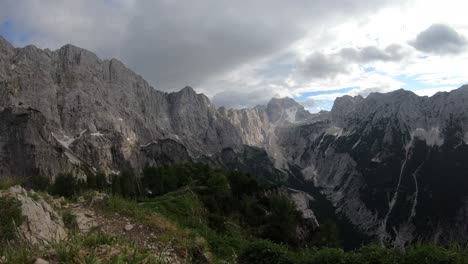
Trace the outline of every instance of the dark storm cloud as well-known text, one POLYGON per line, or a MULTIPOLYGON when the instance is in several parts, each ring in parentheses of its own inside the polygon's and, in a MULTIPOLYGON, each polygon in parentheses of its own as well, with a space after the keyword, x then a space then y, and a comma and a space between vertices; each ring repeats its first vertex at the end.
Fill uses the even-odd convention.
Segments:
POLYGON ((296 40, 304 36, 305 32, 313 28, 310 24, 315 22, 317 27, 323 25, 330 19, 338 17, 350 17, 376 8, 376 4, 369 5, 367 1, 340 1, 336 0, 326 1, 291 1, 286 3, 282 1, 227 1, 210 0, 185 3, 166 1, 138 1, 136 9, 140 13, 130 24, 128 30, 130 34, 124 47, 124 58, 140 72, 147 76, 162 89, 177 89, 187 84, 197 86, 207 79, 242 64, 276 52, 286 47, 296 40), (156 12, 146 12, 152 9, 156 12))
POLYGON ((352 47, 348 48, 344 48, 335 53, 329 54, 325 54, 318 52, 314 53, 298 64, 298 71, 301 76, 307 79, 332 79, 341 74, 346 74, 350 72, 350 68, 352 64, 363 64, 381 61, 384 62, 397 62, 402 60, 409 55, 409 51, 401 45, 396 44, 392 44, 383 49, 374 46, 370 46, 359 48, 352 47))
POLYGON ((454 54, 458 54, 462 53, 465 49, 467 45, 467 41, 464 36, 460 34, 448 25, 440 24, 433 24, 428 28, 418 34, 415 40, 409 42, 409 44, 419 50, 424 52, 437 54, 441 55, 454 54))
POLYGON ((209 0, 201 1, 144 1, 124 0, 102 1, 60 1, 46 0, 42 1, 26 0, 22 1, 4 0, 0 12, 0 21, 10 20, 19 33, 30 33, 30 38, 26 41, 17 41, 21 44, 35 43, 42 47, 56 48, 68 42, 98 52, 100 56, 120 58, 131 68, 142 75, 159 89, 166 90, 178 89, 189 84, 196 87, 211 78, 257 59, 272 55, 283 50, 312 30, 365 15, 387 5, 389 1, 345 0, 309 0, 283 1, 278 0, 230 1, 209 0))
POLYGON ((354 62, 363 63, 367 63, 377 61, 391 62, 392 61, 399 61, 403 59, 407 54, 406 49, 400 45, 396 44, 388 45, 385 49, 380 49, 374 46, 369 46, 361 48, 345 48, 341 49, 339 53, 343 58, 354 62))
POLYGON ((339 56, 335 55, 325 55, 321 53, 317 52, 306 58, 299 66, 299 71, 301 75, 309 78, 314 79, 333 78, 340 74, 344 74, 348 73, 349 64, 345 61, 339 56))

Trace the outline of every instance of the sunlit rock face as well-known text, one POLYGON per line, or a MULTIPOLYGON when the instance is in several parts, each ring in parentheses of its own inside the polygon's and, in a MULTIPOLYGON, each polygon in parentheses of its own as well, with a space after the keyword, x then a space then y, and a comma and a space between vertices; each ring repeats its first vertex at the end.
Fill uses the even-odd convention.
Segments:
MULTIPOLYGON (((211 155, 227 147, 238 148, 243 142, 238 129, 218 112, 206 96, 197 93, 189 86, 176 93, 163 93, 149 86, 147 82, 116 60, 101 60, 91 52, 68 44, 56 51, 44 50, 31 46, 16 49, 1 38, 0 43, 0 110, 3 120, 13 120, 9 123, 1 123, 10 131, 2 130, 0 136, 1 158, 8 164, 6 151, 23 149, 28 157, 10 158, 29 162, 32 168, 52 173, 51 177, 55 176, 58 171, 89 166, 91 170, 99 168, 110 172, 127 163, 136 168, 155 161, 148 148, 153 148, 152 143, 159 140, 164 143, 170 140, 183 144, 184 148, 161 147, 158 152, 179 150, 184 153, 169 153, 169 155, 178 155, 177 161, 188 156, 194 158, 204 155, 211 155), (13 131, 19 136, 12 136, 13 131)), ((32 171, 14 172, 12 168, 2 162, 0 176, 27 176, 32 171)))
MULTIPOLYGON (((465 231, 466 200, 468 193, 468 165, 464 161, 468 156, 468 149, 465 142, 468 120, 468 85, 448 93, 439 93, 431 97, 420 97, 410 92, 401 90, 385 94, 374 93, 365 98, 348 96, 337 99, 327 122, 308 124, 309 130, 309 140, 298 160, 296 152, 294 160, 303 168, 304 179, 315 182, 336 206, 336 210, 350 219, 353 224, 383 243, 393 243, 399 247, 412 240, 421 239, 429 239, 449 244, 453 240, 466 241, 465 231)), ((295 130, 305 130, 305 126, 295 130)), ((294 146, 288 143, 283 146, 294 146)), ((294 149, 287 152, 294 153, 294 149)))

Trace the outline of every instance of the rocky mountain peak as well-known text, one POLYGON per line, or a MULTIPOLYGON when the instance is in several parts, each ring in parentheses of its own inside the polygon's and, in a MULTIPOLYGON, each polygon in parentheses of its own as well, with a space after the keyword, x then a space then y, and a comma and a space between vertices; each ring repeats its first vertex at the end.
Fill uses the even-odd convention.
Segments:
POLYGON ((279 106, 285 109, 287 108, 294 107, 303 107, 292 98, 288 97, 284 97, 282 98, 273 98, 268 102, 267 107, 275 106, 279 106))
POLYGON ((195 90, 191 87, 190 86, 186 86, 178 92, 181 92, 179 93, 188 94, 195 94, 195 95, 197 94, 195 90))
POLYGON ((0 35, 0 52, 2 53, 7 52, 11 52, 14 48, 9 42, 0 35))
POLYGON ((293 99, 288 97, 283 98, 272 98, 267 105, 266 110, 270 120, 273 123, 282 122, 286 121, 292 123, 303 121, 310 117, 312 115, 306 110, 305 110, 303 106, 298 103, 293 99))

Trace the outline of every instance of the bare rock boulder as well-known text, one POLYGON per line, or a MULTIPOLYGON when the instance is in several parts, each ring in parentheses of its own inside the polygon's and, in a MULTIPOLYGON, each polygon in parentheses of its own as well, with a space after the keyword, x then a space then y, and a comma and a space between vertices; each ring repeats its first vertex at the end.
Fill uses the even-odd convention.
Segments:
POLYGON ((24 220, 18 231, 20 238, 32 245, 44 245, 59 241, 67 238, 67 234, 61 216, 55 211, 51 205, 47 202, 38 194, 32 191, 28 191, 19 186, 14 186, 5 191, 0 192, 0 196, 7 196, 12 197, 19 201, 21 204, 22 215, 24 216, 24 220))

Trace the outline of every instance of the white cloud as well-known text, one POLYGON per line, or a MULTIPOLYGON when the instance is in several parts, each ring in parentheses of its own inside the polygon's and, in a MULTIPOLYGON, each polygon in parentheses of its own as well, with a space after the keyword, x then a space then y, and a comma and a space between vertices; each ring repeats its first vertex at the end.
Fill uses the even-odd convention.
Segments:
POLYGON ((430 88, 422 90, 418 90, 414 91, 413 92, 420 96, 432 96, 438 92, 449 92, 459 87, 454 86, 456 87, 442 87, 430 88))

